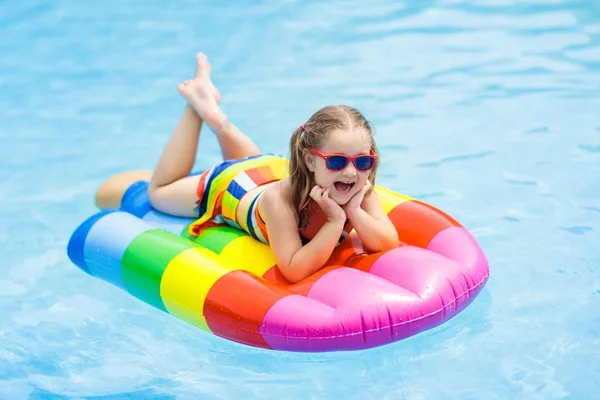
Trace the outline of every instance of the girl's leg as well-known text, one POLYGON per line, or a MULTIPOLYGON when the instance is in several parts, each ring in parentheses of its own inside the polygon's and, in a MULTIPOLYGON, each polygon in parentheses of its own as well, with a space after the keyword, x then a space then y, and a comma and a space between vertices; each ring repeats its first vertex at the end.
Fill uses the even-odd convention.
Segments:
POLYGON ((205 55, 199 53, 196 57, 197 66, 195 78, 178 86, 178 91, 188 100, 188 104, 170 139, 164 149, 153 174, 146 171, 129 172, 115 176, 104 183, 96 194, 96 204, 101 208, 118 208, 125 190, 134 182, 141 179, 150 181, 148 192, 151 204, 155 209, 172 215, 188 217, 196 217, 194 209, 199 176, 189 176, 194 164, 203 118, 216 134, 225 160, 248 157, 259 153, 259 150, 251 140, 229 122, 218 106, 220 99, 219 93, 210 80, 210 65, 205 55))
POLYGON ((195 78, 179 85, 177 89, 188 101, 188 105, 170 140, 167 144, 153 174, 149 188, 149 197, 153 207, 160 211, 173 215, 191 217, 195 216, 194 209, 199 176, 189 176, 194 164, 202 121, 206 122, 216 134, 225 160, 242 158, 257 154, 259 150, 252 141, 228 121, 218 105, 220 99, 219 94, 210 79, 210 65, 205 55, 200 53, 196 56, 197 66, 195 78))
POLYGON ((178 86, 178 91, 182 94, 204 122, 209 125, 216 135, 219 142, 224 160, 237 159, 259 154, 259 150, 252 140, 243 133, 234 125, 230 122, 220 109, 219 104, 220 98, 217 90, 212 83, 210 79, 210 73, 211 67, 205 55, 201 53, 196 56, 197 62, 197 70, 195 79, 191 81, 187 81, 178 86))
POLYGON ((147 171, 131 171, 114 176, 105 181, 97 191, 95 196, 96 204, 100 209, 120 208, 122 197, 127 188, 136 181, 143 180, 150 181, 148 193, 153 207, 161 211, 175 215, 193 217, 196 187, 199 177, 188 177, 193 165, 202 122, 200 118, 191 106, 187 105, 173 133, 162 154, 154 173, 147 171), (181 176, 185 178, 178 180, 181 176))
POLYGON ((189 176, 194 164, 202 121, 190 105, 187 105, 182 115, 162 153, 151 177, 148 189, 148 194, 151 205, 157 210, 171 215, 185 217, 195 217, 194 208, 196 196, 196 191, 200 176, 189 176))
POLYGON ((155 209, 172 215, 194 217, 194 209, 196 190, 199 176, 188 177, 193 166, 200 129, 202 122, 194 110, 188 105, 185 110, 162 154, 154 173, 147 171, 131 171, 114 176, 105 181, 97 191, 95 197, 96 205, 101 209, 120 208, 123 195, 128 187, 135 182, 141 180, 150 181, 148 193, 151 204, 155 209))

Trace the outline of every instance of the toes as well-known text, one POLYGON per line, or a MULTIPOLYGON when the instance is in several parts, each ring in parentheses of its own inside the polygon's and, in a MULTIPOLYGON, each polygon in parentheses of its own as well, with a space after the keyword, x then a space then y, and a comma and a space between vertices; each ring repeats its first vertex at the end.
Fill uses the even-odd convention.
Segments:
POLYGON ((210 75, 210 65, 208 61, 208 59, 206 55, 202 53, 198 53, 196 56, 196 60, 197 66, 196 71, 195 78, 199 78, 201 77, 210 75))
POLYGON ((185 80, 185 81, 177 85, 177 91, 183 94, 183 93, 187 88, 189 84, 191 81, 189 80, 185 80))

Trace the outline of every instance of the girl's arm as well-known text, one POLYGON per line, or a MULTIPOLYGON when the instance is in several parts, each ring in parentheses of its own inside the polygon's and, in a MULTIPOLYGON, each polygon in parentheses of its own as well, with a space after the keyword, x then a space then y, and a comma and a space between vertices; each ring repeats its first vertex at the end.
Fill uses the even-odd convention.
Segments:
POLYGON ((355 195, 344 207, 347 216, 356 231, 367 251, 374 252, 386 251, 399 246, 399 241, 396 229, 384 210, 377 195, 374 190, 370 190, 371 186, 369 182, 363 190, 355 195))
MULTIPOLYGON (((310 242, 303 246, 298 230, 297 215, 282 196, 281 191, 274 188, 267 191, 260 202, 259 209, 266 225, 270 244, 272 249, 279 269, 284 277, 291 283, 297 283, 321 269, 330 257, 342 233, 346 219, 345 214, 339 205, 339 211, 335 209, 329 213, 328 220, 310 242)), ((332 202, 323 191, 312 191, 311 195, 319 203, 328 200, 332 202)))

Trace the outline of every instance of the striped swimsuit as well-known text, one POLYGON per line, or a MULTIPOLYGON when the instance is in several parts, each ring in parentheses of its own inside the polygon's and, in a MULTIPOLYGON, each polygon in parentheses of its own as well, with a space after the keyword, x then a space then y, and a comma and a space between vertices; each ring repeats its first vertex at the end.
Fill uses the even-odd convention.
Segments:
POLYGON ((264 190, 254 198, 245 217, 239 222, 236 216, 239 203, 242 198, 248 191, 265 184, 283 179, 288 176, 287 168, 288 164, 287 160, 283 157, 271 154, 250 156, 246 158, 225 161, 205 171, 201 175, 197 191, 197 199, 195 209, 199 218, 189 226, 190 235, 198 236, 207 227, 217 224, 225 223, 231 226, 245 231, 261 242, 268 244, 268 239, 264 222, 258 212, 257 201, 264 192, 264 190))
MULTIPOLYGON (((267 188, 260 191, 251 202, 244 219, 237 221, 237 208, 242 197, 251 190, 259 186, 286 178, 288 174, 288 163, 285 158, 271 154, 251 156, 247 158, 225 161, 205 171, 201 175, 197 190, 197 199, 195 209, 199 218, 189 226, 189 235, 198 236, 206 228, 212 226, 226 224, 246 232, 262 243, 269 244, 266 225, 259 212, 258 207, 259 201, 267 188)), ((347 237, 351 227, 347 223, 337 244, 347 237)), ((303 244, 309 243, 310 239, 304 236, 299 232, 303 244)), ((315 232, 310 232, 314 236, 315 232)))

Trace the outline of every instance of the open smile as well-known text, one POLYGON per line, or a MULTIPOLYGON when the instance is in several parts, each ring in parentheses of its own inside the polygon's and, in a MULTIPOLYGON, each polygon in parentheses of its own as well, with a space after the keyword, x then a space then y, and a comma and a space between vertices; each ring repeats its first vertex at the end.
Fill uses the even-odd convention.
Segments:
POLYGON ((340 192, 344 193, 348 192, 352 189, 355 184, 355 182, 349 181, 336 181, 335 180, 334 185, 337 191, 340 192))

